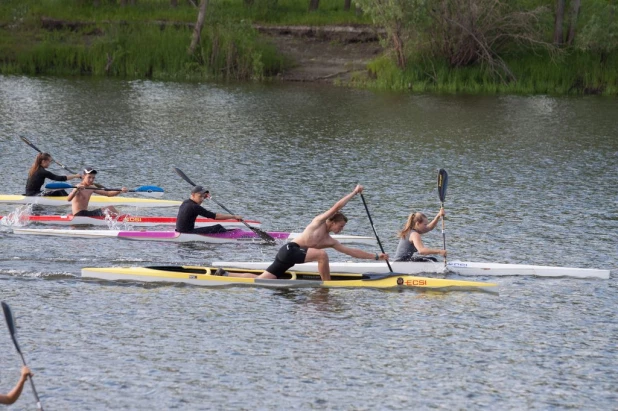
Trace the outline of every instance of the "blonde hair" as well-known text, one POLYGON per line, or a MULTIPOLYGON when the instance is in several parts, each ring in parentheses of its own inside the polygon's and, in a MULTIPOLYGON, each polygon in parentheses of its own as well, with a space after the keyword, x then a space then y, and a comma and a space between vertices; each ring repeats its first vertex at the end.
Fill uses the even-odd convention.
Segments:
POLYGON ((415 212, 410 214, 404 226, 397 234, 397 238, 405 238, 410 231, 413 230, 418 223, 423 221, 424 218, 426 218, 424 214, 420 212, 415 212))

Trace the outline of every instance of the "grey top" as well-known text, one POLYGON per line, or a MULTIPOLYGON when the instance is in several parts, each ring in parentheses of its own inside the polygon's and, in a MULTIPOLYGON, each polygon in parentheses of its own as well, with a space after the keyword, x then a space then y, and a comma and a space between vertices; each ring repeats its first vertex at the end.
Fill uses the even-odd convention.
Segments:
POLYGON ((409 235, 411 232, 403 238, 401 238, 398 244, 394 259, 394 261, 412 261, 414 254, 418 252, 415 246, 409 240, 409 235))

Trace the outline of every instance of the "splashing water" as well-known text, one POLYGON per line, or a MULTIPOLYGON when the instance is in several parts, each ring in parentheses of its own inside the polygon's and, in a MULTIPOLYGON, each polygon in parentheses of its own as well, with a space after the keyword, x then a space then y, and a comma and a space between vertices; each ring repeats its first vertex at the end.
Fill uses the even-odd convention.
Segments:
MULTIPOLYGON (((130 231, 134 230, 134 226, 127 221, 119 221, 120 215, 113 215, 108 209, 104 209, 105 219, 108 229, 113 230, 130 231)), ((124 214, 123 217, 128 217, 128 214, 124 214)))
POLYGON ((29 204, 17 207, 14 211, 5 216, 0 219, 0 226, 7 227, 22 227, 28 225, 29 220, 28 219, 29 216, 32 215, 32 204, 29 204))

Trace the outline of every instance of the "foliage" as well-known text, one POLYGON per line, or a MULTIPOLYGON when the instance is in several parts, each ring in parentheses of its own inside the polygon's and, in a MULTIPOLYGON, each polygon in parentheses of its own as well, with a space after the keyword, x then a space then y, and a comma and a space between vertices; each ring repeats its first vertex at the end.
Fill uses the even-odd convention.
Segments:
POLYGON ((589 19, 581 30, 576 42, 576 46, 581 49, 601 53, 605 55, 613 51, 618 50, 618 5, 603 0, 603 2, 593 2, 589 11, 589 19))
POLYGON ((137 78, 175 79, 264 79, 274 76, 290 64, 273 46, 265 42, 253 28, 254 24, 298 25, 351 24, 373 23, 385 29, 387 51, 368 66, 369 76, 356 75, 353 80, 356 85, 386 89, 441 92, 584 93, 618 94, 618 75, 614 67, 618 66, 618 25, 616 0, 587 0, 582 2, 574 48, 566 47, 561 55, 556 55, 546 43, 552 40, 555 0, 355 0, 365 14, 343 10, 344 0, 321 0, 318 11, 308 13, 308 0, 210 0, 205 27, 196 53, 192 57, 186 54, 198 9, 188 1, 179 1, 177 7, 172 7, 169 0, 138 0, 135 4, 121 7, 113 1, 102 0, 97 8, 92 0, 1 0, 0 5, 0 73, 104 75, 137 78), (42 17, 73 23, 52 28, 43 26, 42 17))
POLYGON ((451 67, 462 67, 479 62, 486 67, 491 75, 496 75, 503 81, 516 78, 501 56, 505 49, 520 45, 542 46, 551 51, 551 44, 544 41, 542 28, 538 24, 547 9, 541 7, 528 10, 523 10, 503 0, 434 0, 431 11, 433 23, 430 27, 431 51, 437 56, 445 58, 451 67))
POLYGON ((410 63, 405 70, 398 69, 393 59, 386 56, 377 59, 369 64, 370 78, 355 77, 354 82, 355 86, 402 91, 451 93, 565 94, 601 94, 614 95, 618 94, 618 72, 609 68, 618 66, 618 51, 608 55, 607 70, 600 66, 595 55, 579 51, 566 53, 556 58, 543 51, 532 54, 525 53, 521 54, 513 53, 505 57, 505 61, 518 78, 517 82, 504 83, 495 81, 493 77, 479 66, 468 66, 454 69, 443 59, 417 53, 410 58, 410 63))

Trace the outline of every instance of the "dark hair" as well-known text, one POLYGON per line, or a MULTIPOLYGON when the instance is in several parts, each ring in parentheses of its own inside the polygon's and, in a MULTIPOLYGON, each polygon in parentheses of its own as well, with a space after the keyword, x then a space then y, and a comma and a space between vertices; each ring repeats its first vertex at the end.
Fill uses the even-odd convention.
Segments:
POLYGON ((41 166, 42 161, 51 160, 52 156, 48 153, 39 153, 35 158, 35 160, 28 173, 29 177, 31 177, 41 166))
POLYGON ((331 217, 327 219, 327 221, 338 222, 343 221, 347 223, 348 222, 348 218, 341 212, 336 212, 336 213, 331 216, 331 217))

